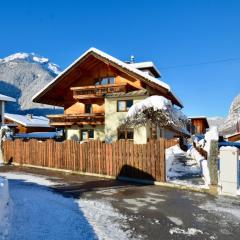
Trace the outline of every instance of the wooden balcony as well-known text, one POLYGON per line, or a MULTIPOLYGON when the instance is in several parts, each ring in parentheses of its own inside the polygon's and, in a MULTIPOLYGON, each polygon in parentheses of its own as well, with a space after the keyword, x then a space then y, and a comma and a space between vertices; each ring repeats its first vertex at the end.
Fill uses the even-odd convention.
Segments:
POLYGON ((112 84, 93 86, 76 87, 72 87, 70 88, 73 92, 73 98, 76 99, 102 98, 104 97, 104 95, 109 93, 126 92, 127 90, 127 83, 122 83, 124 84, 112 84))
POLYGON ((55 127, 77 125, 100 125, 104 124, 104 122, 105 118, 103 113, 98 113, 100 114, 94 113, 93 114, 89 114, 71 115, 50 115, 46 116, 48 117, 50 121, 50 125, 55 127))

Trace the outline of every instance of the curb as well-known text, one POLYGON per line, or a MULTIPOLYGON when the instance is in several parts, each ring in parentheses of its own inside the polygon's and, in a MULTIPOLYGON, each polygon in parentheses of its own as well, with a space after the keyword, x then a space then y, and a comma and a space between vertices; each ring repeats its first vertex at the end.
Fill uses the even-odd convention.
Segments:
POLYGON ((27 164, 22 164, 14 163, 11 165, 15 166, 26 167, 38 169, 42 169, 51 171, 60 172, 64 173, 81 175, 86 176, 100 177, 101 178, 116 180, 130 182, 147 185, 152 185, 165 187, 178 189, 181 190, 203 193, 207 193, 213 195, 217 195, 217 190, 216 192, 215 188, 210 187, 210 189, 196 188, 189 186, 182 185, 168 182, 162 182, 147 180, 143 180, 134 178, 124 177, 117 177, 106 175, 90 173, 78 171, 68 170, 66 169, 52 168, 27 164))

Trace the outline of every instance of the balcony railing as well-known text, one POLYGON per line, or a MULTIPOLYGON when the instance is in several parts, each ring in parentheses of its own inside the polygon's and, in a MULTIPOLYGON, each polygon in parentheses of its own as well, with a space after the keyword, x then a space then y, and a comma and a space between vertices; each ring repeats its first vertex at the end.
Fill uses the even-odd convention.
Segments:
POLYGON ((73 92, 73 97, 74 99, 93 98, 101 98, 106 94, 110 93, 125 92, 127 91, 127 84, 125 83, 123 84, 112 84, 104 85, 92 86, 76 87, 72 87, 71 89, 73 92))
POLYGON ((100 125, 104 124, 104 120, 105 120, 104 114, 100 114, 94 113, 96 114, 89 114, 71 115, 48 115, 48 117, 50 120, 50 125, 53 126, 64 126, 79 125, 100 125))

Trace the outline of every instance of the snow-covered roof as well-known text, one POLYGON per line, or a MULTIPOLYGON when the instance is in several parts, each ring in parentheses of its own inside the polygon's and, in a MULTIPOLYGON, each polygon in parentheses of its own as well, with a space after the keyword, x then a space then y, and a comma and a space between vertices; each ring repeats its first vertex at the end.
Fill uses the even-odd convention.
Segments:
POLYGON ((140 69, 153 68, 159 76, 161 76, 160 72, 153 62, 149 61, 147 62, 142 62, 134 63, 130 63, 131 65, 132 66, 138 69, 140 69))
POLYGON ((225 135, 226 139, 227 138, 240 135, 240 132, 235 132, 237 133, 225 135))
POLYGON ((49 124, 49 119, 43 116, 26 115, 22 115, 16 114, 5 113, 4 116, 5 118, 20 124, 26 127, 50 127, 49 124))
POLYGON ((207 119, 207 117, 205 116, 191 116, 187 118, 191 119, 207 119))
POLYGON ((143 78, 147 81, 154 83, 167 90, 177 99, 181 105, 183 105, 179 99, 175 96, 171 90, 170 86, 164 82, 152 76, 147 73, 140 70, 130 64, 124 62, 100 50, 92 47, 93 48, 91 48, 85 52, 61 73, 41 90, 33 96, 32 101, 36 100, 37 97, 46 91, 49 87, 54 85, 58 80, 76 64, 87 55, 90 53, 94 53, 103 58, 121 67, 122 68, 127 70, 142 77, 143 78))
POLYGON ((31 133, 19 134, 15 134, 14 138, 27 138, 44 139, 54 138, 62 136, 62 132, 60 131, 56 132, 35 132, 31 133))
POLYGON ((0 94, 0 101, 12 102, 16 102, 17 101, 13 98, 2 94, 0 94))

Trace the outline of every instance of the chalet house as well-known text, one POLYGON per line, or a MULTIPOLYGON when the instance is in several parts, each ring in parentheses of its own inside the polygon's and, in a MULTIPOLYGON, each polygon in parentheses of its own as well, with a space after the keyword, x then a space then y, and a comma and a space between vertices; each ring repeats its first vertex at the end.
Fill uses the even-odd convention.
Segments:
POLYGON ((189 117, 189 119, 191 122, 190 130, 191 134, 205 134, 207 129, 209 128, 209 123, 208 125, 207 117, 203 116, 196 116, 194 117, 189 117))
MULTIPOLYGON (((98 139, 102 141, 111 142, 120 139, 130 139, 137 143, 146 143, 151 136, 151 130, 150 126, 146 126, 134 129, 124 129, 120 127, 127 115, 128 109, 134 104, 152 95, 159 95, 171 100, 172 103, 182 109, 183 105, 173 93, 167 84, 158 79, 161 75, 153 62, 131 63, 123 62, 95 48, 91 48, 81 56, 32 98, 34 102, 52 105, 59 106, 64 108, 64 114, 60 115, 47 115, 50 120, 50 125, 59 128, 65 128, 66 139, 72 139, 84 141, 90 139, 98 139)), ((162 137, 171 138, 182 133, 172 131, 168 129, 157 129, 157 136, 162 137)))
POLYGON ((14 134, 21 134, 37 132, 51 132, 55 131, 55 128, 51 127, 50 127, 48 118, 41 116, 35 116, 31 114, 23 115, 15 114, 5 113, 4 117, 5 119, 5 124, 11 129, 14 134))
POLYGON ((4 115, 5 113, 5 106, 6 102, 15 102, 17 101, 13 98, 5 95, 0 94, 0 127, 4 125, 5 123, 4 115))

